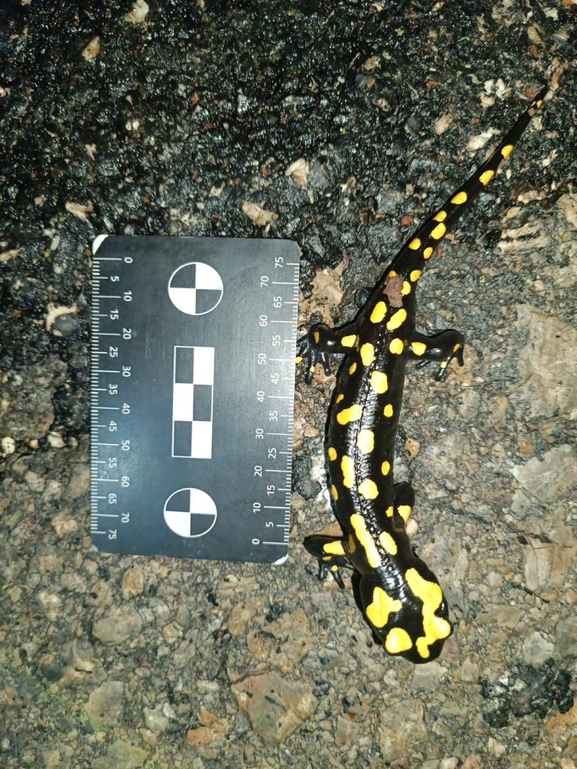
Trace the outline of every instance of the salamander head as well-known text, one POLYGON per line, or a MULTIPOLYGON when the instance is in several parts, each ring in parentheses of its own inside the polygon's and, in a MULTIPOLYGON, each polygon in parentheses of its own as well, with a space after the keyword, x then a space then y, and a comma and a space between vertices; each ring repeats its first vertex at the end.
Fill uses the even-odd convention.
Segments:
POLYGON ((445 640, 454 632, 448 617, 448 606, 436 577, 420 559, 415 558, 404 572, 397 568, 389 569, 376 569, 374 573, 362 576, 357 588, 357 598, 366 621, 372 629, 375 640, 382 644, 387 653, 394 656, 402 656, 409 661, 417 664, 431 661, 440 655, 445 640))

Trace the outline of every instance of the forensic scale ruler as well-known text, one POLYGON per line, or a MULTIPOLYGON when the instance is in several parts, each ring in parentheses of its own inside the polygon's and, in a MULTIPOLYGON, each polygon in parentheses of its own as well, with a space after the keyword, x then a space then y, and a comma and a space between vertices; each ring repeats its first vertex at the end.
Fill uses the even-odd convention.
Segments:
POLYGON ((281 562, 287 557, 290 515, 295 360, 300 249, 290 241, 257 239, 102 236, 95 241, 93 252, 91 481, 91 527, 93 543, 103 552, 239 561, 281 562))

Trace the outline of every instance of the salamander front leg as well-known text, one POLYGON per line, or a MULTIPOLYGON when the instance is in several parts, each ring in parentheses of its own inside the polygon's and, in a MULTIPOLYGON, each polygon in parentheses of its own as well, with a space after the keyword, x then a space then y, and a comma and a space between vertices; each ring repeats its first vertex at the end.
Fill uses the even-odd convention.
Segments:
POLYGON ((297 358, 297 363, 306 362, 307 368, 305 379, 308 384, 311 380, 317 363, 322 364, 325 374, 331 374, 329 360, 331 356, 348 353, 358 345, 357 329, 355 324, 349 324, 339 329, 333 329, 323 324, 317 324, 312 326, 308 333, 297 340, 298 349, 297 358))
POLYGON ((429 336, 414 332, 409 344, 409 357, 419 361, 420 366, 426 365, 434 360, 440 364, 434 379, 438 381, 444 379, 449 363, 455 357, 461 367, 464 363, 463 356, 464 338, 461 333, 453 329, 449 329, 429 336))
POLYGON ((320 580, 325 579, 329 572, 342 590, 345 586, 339 570, 343 568, 351 569, 351 565, 346 555, 345 546, 345 541, 341 538, 337 538, 319 534, 306 537, 304 541, 304 545, 308 552, 318 560, 319 564, 319 571, 318 576, 320 580))
POLYGON ((394 490, 393 525, 393 530, 397 532, 401 532, 405 530, 406 524, 413 510, 415 498, 414 492, 412 486, 407 482, 395 483, 394 490))

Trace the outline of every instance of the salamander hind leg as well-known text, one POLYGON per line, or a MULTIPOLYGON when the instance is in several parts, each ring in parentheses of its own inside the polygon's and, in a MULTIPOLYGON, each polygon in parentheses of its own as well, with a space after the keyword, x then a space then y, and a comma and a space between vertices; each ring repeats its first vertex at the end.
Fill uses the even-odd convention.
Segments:
POLYGON ((356 327, 353 323, 338 329, 333 329, 323 324, 316 324, 303 336, 297 340, 298 349, 297 358, 297 363, 305 362, 307 366, 305 379, 308 384, 311 380, 317 363, 322 365, 326 376, 331 373, 329 361, 331 356, 349 353, 358 346, 358 337, 356 327))
POLYGON ((464 336, 459 332, 453 329, 437 332, 429 336, 414 332, 409 344, 409 358, 419 361, 420 366, 426 365, 431 362, 438 362, 438 368, 435 378, 438 382, 444 379, 450 362, 453 358, 457 359, 459 366, 464 366, 463 352, 464 348, 464 336))

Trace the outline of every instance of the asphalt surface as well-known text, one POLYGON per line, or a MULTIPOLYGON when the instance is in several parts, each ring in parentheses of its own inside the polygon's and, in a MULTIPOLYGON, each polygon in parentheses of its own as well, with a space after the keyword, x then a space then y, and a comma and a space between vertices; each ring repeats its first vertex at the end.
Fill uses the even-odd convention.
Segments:
POLYGON ((11 767, 368 767, 451 769, 575 768, 577 762, 572 682, 577 658, 575 505, 577 392, 577 248, 575 32, 577 6, 570 2, 525 3, 247 2, 5 2, 0 6, 0 506, 2 591, 0 597, 0 765, 11 767), (467 339, 466 364, 437 385, 426 370, 409 372, 394 472, 412 480, 416 494, 414 542, 444 584, 457 630, 438 661, 417 668, 374 647, 349 592, 319 581, 301 538, 332 522, 323 477, 323 430, 333 379, 318 372, 311 387, 298 375, 290 558, 283 567, 102 555, 91 545, 89 523, 89 379, 91 241, 100 234, 290 238, 301 247, 301 328, 320 318, 337 324, 353 317, 385 265, 417 225, 463 181, 544 84, 552 93, 503 171, 439 251, 419 285, 420 328, 459 327, 467 339))

